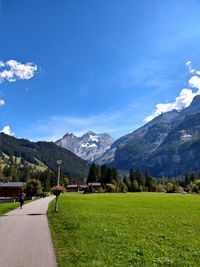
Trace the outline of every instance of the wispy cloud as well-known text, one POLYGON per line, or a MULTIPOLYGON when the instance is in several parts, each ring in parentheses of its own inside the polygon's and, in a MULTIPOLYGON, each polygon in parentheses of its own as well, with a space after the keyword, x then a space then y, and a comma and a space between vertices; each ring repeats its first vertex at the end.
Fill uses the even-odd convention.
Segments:
POLYGON ((78 136, 79 136, 88 131, 91 130, 98 133, 106 132, 111 133, 115 131, 116 129, 112 127, 112 123, 120 114, 113 112, 114 113, 103 112, 105 113, 92 116, 53 116, 47 119, 39 120, 33 125, 29 131, 35 135, 37 135, 44 140, 55 141, 62 137, 67 132, 72 132, 78 136))
POLYGON ((62 137, 65 133, 73 133, 78 136, 80 136, 84 133, 90 130, 96 133, 108 133, 117 138, 118 137, 136 128, 141 125, 133 125, 132 119, 134 107, 130 105, 127 107, 118 111, 106 111, 99 114, 95 114, 91 116, 72 116, 68 115, 64 116, 52 116, 46 119, 39 120, 30 127, 26 132, 33 140, 40 140, 55 141, 62 137))
POLYGON ((178 111, 189 106, 196 95, 200 95, 200 77, 197 75, 200 75, 200 71, 193 68, 192 66, 192 62, 190 61, 189 61, 185 64, 188 66, 189 70, 190 73, 194 75, 188 80, 188 85, 193 88, 195 88, 198 90, 195 92, 192 91, 194 90, 185 88, 181 90, 180 94, 176 97, 174 101, 167 103, 162 103, 156 104, 156 107, 154 113, 146 117, 144 121, 147 122, 151 121, 153 119, 157 116, 163 113, 170 111, 174 109, 178 110, 178 111))
POLYGON ((200 75, 200 71, 197 70, 193 68, 192 63, 189 59, 188 63, 187 61, 186 64, 188 67, 189 71, 191 74, 195 74, 200 75))

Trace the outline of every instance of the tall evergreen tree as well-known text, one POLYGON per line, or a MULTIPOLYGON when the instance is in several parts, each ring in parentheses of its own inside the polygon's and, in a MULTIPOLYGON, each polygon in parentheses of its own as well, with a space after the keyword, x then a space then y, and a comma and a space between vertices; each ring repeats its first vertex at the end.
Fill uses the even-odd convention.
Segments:
POLYGON ((145 185, 147 190, 151 192, 152 191, 154 191, 154 182, 152 177, 148 171, 146 171, 145 174, 145 185))
POLYGON ((136 176, 135 172, 133 168, 131 168, 129 172, 129 179, 131 183, 135 180, 136 180, 136 176))
POLYGON ((107 169, 105 165, 104 165, 102 166, 101 167, 101 178, 100 179, 101 183, 106 183, 106 177, 107 169))
POLYGON ((145 186, 145 178, 143 174, 140 169, 137 169, 135 173, 136 177, 137 180, 139 185, 143 187, 145 186))
POLYGON ((124 175, 123 180, 124 184, 127 186, 128 190, 130 189, 131 185, 131 183, 129 177, 126 176, 128 175, 124 175))
POLYGON ((92 165, 90 167, 87 179, 87 183, 97 182, 98 181, 100 177, 99 174, 99 167, 94 164, 96 163, 92 163, 92 165))

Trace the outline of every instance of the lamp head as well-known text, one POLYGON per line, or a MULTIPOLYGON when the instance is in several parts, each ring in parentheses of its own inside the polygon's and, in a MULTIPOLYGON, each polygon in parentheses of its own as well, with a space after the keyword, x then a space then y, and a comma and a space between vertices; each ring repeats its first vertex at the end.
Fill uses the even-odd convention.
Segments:
POLYGON ((56 161, 58 165, 60 165, 64 162, 62 160, 58 160, 56 161))

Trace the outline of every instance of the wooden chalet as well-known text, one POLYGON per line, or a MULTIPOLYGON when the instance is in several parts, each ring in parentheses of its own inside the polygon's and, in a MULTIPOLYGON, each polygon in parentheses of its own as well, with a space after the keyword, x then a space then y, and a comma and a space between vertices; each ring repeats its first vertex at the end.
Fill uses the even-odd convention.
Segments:
POLYGON ((69 192, 78 192, 78 185, 76 184, 70 184, 72 185, 67 185, 66 189, 68 193, 69 192))
POLYGON ((92 183, 88 183, 88 187, 92 187, 94 191, 95 192, 99 192, 101 187, 102 187, 101 183, 94 182, 92 183))
POLYGON ((14 198, 18 197, 20 193, 22 190, 23 185, 25 185, 25 183, 21 182, 0 182, 0 198, 14 198))
POLYGON ((84 185, 79 185, 79 191, 83 191, 87 189, 88 186, 83 184, 84 185))

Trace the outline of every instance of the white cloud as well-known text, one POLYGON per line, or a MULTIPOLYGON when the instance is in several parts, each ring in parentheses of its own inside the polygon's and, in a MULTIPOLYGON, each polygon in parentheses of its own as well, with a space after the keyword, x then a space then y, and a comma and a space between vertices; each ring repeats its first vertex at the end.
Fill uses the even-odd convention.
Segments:
POLYGON ((0 68, 4 66, 4 65, 3 61, 0 61, 0 68))
POLYGON ((191 61, 187 61, 189 62, 186 62, 186 66, 188 66, 189 71, 191 74, 195 74, 200 75, 200 71, 199 70, 195 70, 192 66, 192 62, 191 61))
MULTIPOLYGON (((17 81, 18 80, 28 80, 32 78, 35 74, 37 70, 37 65, 34 64, 30 62, 24 64, 12 59, 5 62, 4 62, 0 60, 0 84, 4 82, 4 81, 13 82, 17 81)), ((6 102, 2 99, 0 99, 0 106, 4 105, 5 103, 6 102)))
POLYGON ((147 116, 144 120, 144 122, 148 122, 150 121, 161 114, 167 112, 174 110, 174 109, 179 111, 189 106, 196 95, 200 95, 200 77, 196 75, 200 75, 200 71, 198 71, 192 68, 192 64, 191 61, 189 61, 185 64, 189 67, 189 72, 192 74, 196 74, 191 77, 188 82, 189 86, 193 87, 199 90, 195 91, 197 92, 193 92, 192 89, 188 89, 186 88, 182 89, 179 95, 179 96, 176 97, 175 101, 167 103, 162 103, 156 104, 156 108, 154 113, 151 115, 147 116))
POLYGON ((200 77, 199 77, 195 75, 196 76, 192 76, 189 80, 188 82, 190 86, 197 88, 199 91, 200 89, 200 77))
MULTIPOLYGON (((151 115, 147 116, 144 120, 145 124, 146 123, 154 119, 156 117, 154 115, 151 115)), ((131 132, 132 132, 132 131, 131 130, 131 132)))
POLYGON ((6 102, 2 99, 0 99, 0 106, 4 105, 5 103, 6 102))
POLYGON ((4 82, 5 81, 14 82, 17 80, 27 80, 32 78, 35 74, 37 70, 37 65, 34 64, 30 62, 24 64, 19 62, 15 60, 9 60, 6 62, 0 61, 0 83, 4 82))
POLYGON ((14 135, 11 130, 10 126, 8 125, 4 127, 1 131, 2 133, 12 136, 14 135))

